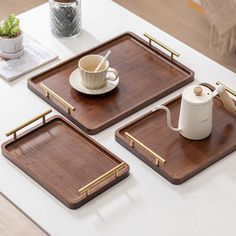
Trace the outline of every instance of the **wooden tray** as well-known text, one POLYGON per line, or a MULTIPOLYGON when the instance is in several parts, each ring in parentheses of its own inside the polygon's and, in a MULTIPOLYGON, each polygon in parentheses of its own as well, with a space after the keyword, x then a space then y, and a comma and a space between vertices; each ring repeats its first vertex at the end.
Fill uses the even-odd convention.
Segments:
POLYGON ((5 236, 25 235, 40 236, 48 236, 49 234, 35 222, 27 215, 13 203, 8 199, 1 193, 0 194, 0 213, 1 211, 0 218, 0 235, 5 236))
MULTIPOLYGON (((182 137, 179 133, 168 129, 166 122, 166 115, 163 110, 151 111, 116 131, 116 141, 122 145, 157 172, 173 184, 180 184, 187 180, 219 160, 236 150, 236 117, 226 111, 223 107, 218 97, 214 98, 213 133, 207 138, 200 141, 192 141, 182 137)), ((170 109, 173 122, 173 127, 177 127, 180 107, 181 97, 178 97, 164 105, 170 109)), ((203 84, 212 89, 211 85, 203 84)))
POLYGON ((131 33, 125 33, 86 52, 77 56, 62 64, 48 71, 28 80, 28 87, 35 93, 47 102, 70 120, 77 126, 89 134, 96 134, 146 106, 189 83, 193 80, 193 72, 172 58, 179 54, 168 48, 171 53, 171 57, 166 55, 156 48, 152 47, 151 42, 158 42, 150 36, 146 34, 149 38, 149 44, 137 36, 131 33), (101 95, 86 95, 78 92, 71 87, 69 83, 69 76, 78 66, 78 60, 82 57, 88 54, 98 54, 105 55, 108 49, 112 49, 112 53, 109 58, 110 66, 118 70, 120 81, 118 87, 109 93, 101 95))
POLYGON ((10 132, 6 135, 14 134, 14 138, 6 142, 2 145, 2 149, 3 155, 21 169, 55 197, 68 207, 72 209, 76 209, 128 176, 129 166, 117 157, 87 136, 77 128, 68 123, 65 119, 59 116, 54 116, 45 122, 45 115, 52 111, 50 110, 10 132), (16 132, 34 121, 39 119, 42 118, 44 122, 18 137, 16 132))

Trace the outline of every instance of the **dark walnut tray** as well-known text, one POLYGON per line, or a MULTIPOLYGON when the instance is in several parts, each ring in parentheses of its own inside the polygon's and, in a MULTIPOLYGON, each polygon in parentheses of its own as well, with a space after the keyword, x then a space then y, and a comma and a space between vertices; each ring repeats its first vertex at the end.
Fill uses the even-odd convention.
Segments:
POLYGON ((2 154, 60 201, 68 207, 72 209, 76 209, 128 176, 129 170, 129 166, 120 159, 94 141, 78 129, 70 124, 63 118, 59 116, 55 116, 45 121, 45 116, 49 111, 32 120, 33 121, 42 118, 43 122, 18 137, 16 132, 30 123, 28 122, 22 126, 8 133, 7 135, 14 134, 14 138, 6 142, 2 146, 2 154))
POLYGON ((156 42, 154 38, 149 39, 149 43, 142 39, 132 33, 125 33, 75 57, 67 61, 48 71, 34 77, 28 80, 28 88, 38 95, 70 120, 77 126, 87 133, 91 134, 96 134, 159 99, 167 95, 189 83, 193 80, 194 73, 189 69, 177 61, 172 57, 178 54, 169 49, 171 55, 170 57, 151 45, 151 42, 156 42), (69 83, 69 76, 78 66, 78 60, 82 57, 88 54, 96 54, 105 55, 109 48, 113 52, 109 57, 110 66, 118 70, 120 81, 117 87, 112 91, 106 94, 100 95, 87 95, 80 93, 71 87, 69 83))
MULTIPOLYGON (((236 116, 229 113, 224 109, 221 102, 218 97, 214 98, 213 121, 213 133, 207 138, 200 141, 192 141, 183 137, 177 132, 170 130, 167 126, 166 119, 166 115, 163 110, 151 111, 116 131, 115 140, 130 151, 145 163, 173 184, 181 184, 203 170, 219 160, 225 157, 232 152, 236 150, 236 116)), ((180 107, 181 97, 178 97, 164 105, 170 109, 174 128, 178 126, 178 120, 180 107)), ((212 86, 205 84, 204 85, 212 89, 212 86)))

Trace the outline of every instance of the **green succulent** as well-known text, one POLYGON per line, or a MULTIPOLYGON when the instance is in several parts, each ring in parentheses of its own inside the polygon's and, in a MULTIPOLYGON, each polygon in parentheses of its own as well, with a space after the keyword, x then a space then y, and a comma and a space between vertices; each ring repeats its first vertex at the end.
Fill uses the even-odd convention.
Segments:
POLYGON ((14 14, 10 14, 5 20, 0 28, 0 36, 2 37, 13 38, 18 36, 21 32, 20 26, 20 21, 14 14))

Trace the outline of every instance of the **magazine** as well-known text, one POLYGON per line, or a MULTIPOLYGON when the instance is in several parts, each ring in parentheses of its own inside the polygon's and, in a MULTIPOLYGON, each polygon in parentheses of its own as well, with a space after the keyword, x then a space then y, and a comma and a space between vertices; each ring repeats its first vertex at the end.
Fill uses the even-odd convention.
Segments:
POLYGON ((58 56, 53 52, 49 50, 33 39, 27 35, 24 34, 24 54, 21 56, 17 58, 13 59, 6 59, 0 58, 0 76, 8 81, 10 81, 19 77, 34 70, 35 69, 44 65, 58 58, 58 56))

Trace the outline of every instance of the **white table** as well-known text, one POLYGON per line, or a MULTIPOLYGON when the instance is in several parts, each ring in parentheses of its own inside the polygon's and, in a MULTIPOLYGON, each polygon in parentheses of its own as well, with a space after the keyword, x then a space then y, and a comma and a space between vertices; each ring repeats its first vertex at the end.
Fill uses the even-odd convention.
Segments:
MULTIPOLYGON (((116 129, 151 109, 158 104, 165 102, 181 93, 182 89, 138 112, 99 134, 92 137, 121 158, 131 166, 131 175, 126 179, 79 209, 74 211, 68 209, 21 171, 14 166, 1 155, 0 162, 0 190, 51 234, 56 236, 89 235, 95 236, 100 235, 107 236, 134 235, 138 236, 149 235, 160 235, 164 236, 179 235, 185 236, 202 235, 235 235, 236 229, 236 156, 235 152, 207 169, 183 184, 179 186, 172 185, 120 145, 114 141, 114 133, 116 129)), ((48 22, 48 8, 47 4, 40 6, 25 13, 20 16, 23 30, 43 44, 59 54, 60 59, 64 60, 97 44, 125 31, 132 31, 140 36, 145 32, 150 33, 181 54, 179 61, 195 71, 196 82, 207 82, 213 84, 219 80, 236 90, 236 75, 160 30, 152 25, 109 0, 87 0, 82 2, 83 26, 84 30, 78 38, 71 40, 60 40, 51 35, 48 22)), ((47 109, 49 105, 27 89, 26 82, 28 77, 40 72, 44 67, 10 83, 0 80, 0 143, 4 142, 6 138, 4 133, 47 109)))

